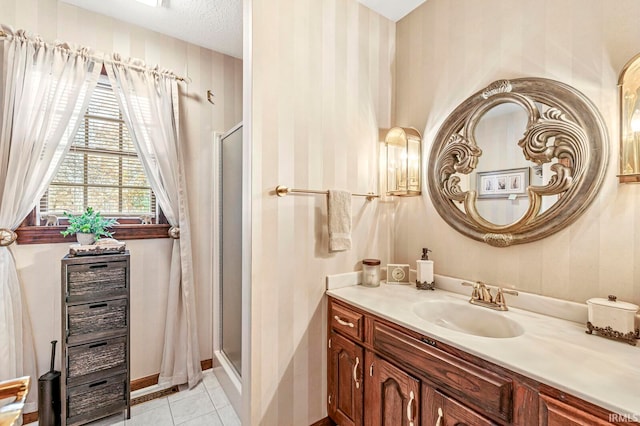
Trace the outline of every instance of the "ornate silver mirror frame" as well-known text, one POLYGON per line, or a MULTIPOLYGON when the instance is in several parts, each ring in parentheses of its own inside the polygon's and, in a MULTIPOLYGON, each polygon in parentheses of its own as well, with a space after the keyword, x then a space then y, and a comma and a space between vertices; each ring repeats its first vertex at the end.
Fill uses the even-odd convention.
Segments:
POLYGON ((503 247, 539 240, 562 229, 577 219, 594 199, 603 180, 608 160, 608 138, 605 124, 599 112, 589 99, 571 86, 552 80, 537 77, 497 81, 468 98, 453 111, 440 128, 434 140, 429 157, 428 174, 429 193, 437 211, 446 222, 462 234, 497 247, 503 247), (543 185, 529 185, 526 189, 529 205, 525 213, 513 223, 499 226, 483 218, 478 212, 476 205, 478 194, 473 188, 462 190, 459 176, 473 173, 482 155, 482 147, 476 143, 474 131, 481 117, 493 107, 505 103, 517 104, 528 114, 527 125, 521 140, 511 142, 521 147, 523 156, 535 166, 551 162, 552 177, 543 185), (548 209, 541 212, 542 196, 558 195, 557 201, 548 209), (456 203, 461 203, 465 209, 457 208, 456 203))

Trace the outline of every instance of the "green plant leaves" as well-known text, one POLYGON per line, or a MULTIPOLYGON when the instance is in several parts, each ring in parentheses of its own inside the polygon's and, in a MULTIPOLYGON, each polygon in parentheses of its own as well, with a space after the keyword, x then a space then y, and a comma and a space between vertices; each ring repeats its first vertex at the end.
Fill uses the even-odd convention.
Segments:
POLYGON ((115 218, 105 218, 91 207, 87 207, 85 212, 78 216, 74 216, 66 212, 63 213, 68 217, 69 223, 68 228, 60 233, 64 236, 66 236, 77 233, 94 233, 96 239, 100 238, 101 236, 112 237, 113 233, 106 229, 118 223, 115 218))

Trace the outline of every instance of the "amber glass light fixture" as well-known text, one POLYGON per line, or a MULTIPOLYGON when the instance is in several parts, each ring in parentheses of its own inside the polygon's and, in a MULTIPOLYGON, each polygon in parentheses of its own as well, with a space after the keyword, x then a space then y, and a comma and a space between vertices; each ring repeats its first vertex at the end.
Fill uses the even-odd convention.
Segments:
POLYGON ((620 170, 619 179, 621 183, 630 182, 640 182, 640 53, 627 62, 620 74, 618 82, 619 91, 620 113, 620 170))
POLYGON ((394 127, 385 132, 384 143, 385 149, 381 159, 383 159, 381 181, 386 184, 384 191, 386 195, 409 196, 421 195, 421 135, 416 129, 410 128, 394 127))

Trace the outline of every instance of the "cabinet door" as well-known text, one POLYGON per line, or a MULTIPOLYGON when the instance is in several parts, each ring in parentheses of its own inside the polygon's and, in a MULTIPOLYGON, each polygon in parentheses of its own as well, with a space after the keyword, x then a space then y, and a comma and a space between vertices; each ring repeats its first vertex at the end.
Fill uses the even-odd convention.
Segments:
POLYGON ((328 408, 329 416, 337 423, 342 426, 362 426, 363 400, 364 392, 362 380, 363 361, 363 349, 358 345, 333 332, 330 335, 330 343, 328 365, 328 408))
POLYGON ((541 395, 540 414, 540 425, 545 426, 579 426, 588 425, 599 426, 610 425, 612 424, 580 409, 567 404, 545 395, 541 395))
POLYGON ((428 386, 423 385, 422 392, 423 397, 422 402, 423 417, 422 418, 423 425, 450 426, 489 426, 498 424, 491 421, 478 413, 428 386))
POLYGON ((420 422, 420 381, 376 355, 367 353, 367 369, 365 379, 365 386, 367 405, 365 413, 365 421, 367 426, 418 426, 420 422))

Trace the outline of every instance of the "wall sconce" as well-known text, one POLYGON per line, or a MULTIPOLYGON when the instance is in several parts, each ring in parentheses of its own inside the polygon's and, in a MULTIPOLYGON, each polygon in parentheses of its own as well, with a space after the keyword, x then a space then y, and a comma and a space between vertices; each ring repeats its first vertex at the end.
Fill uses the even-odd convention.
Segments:
POLYGON ((620 113, 620 174, 618 175, 620 183, 635 182, 640 182, 640 53, 627 62, 620 74, 618 82, 619 91, 620 113))
POLYGON ((381 137, 384 133, 384 151, 381 155, 381 181, 383 185, 383 191, 386 195, 409 196, 421 195, 421 135, 416 129, 395 127, 390 129, 381 129, 381 137))

